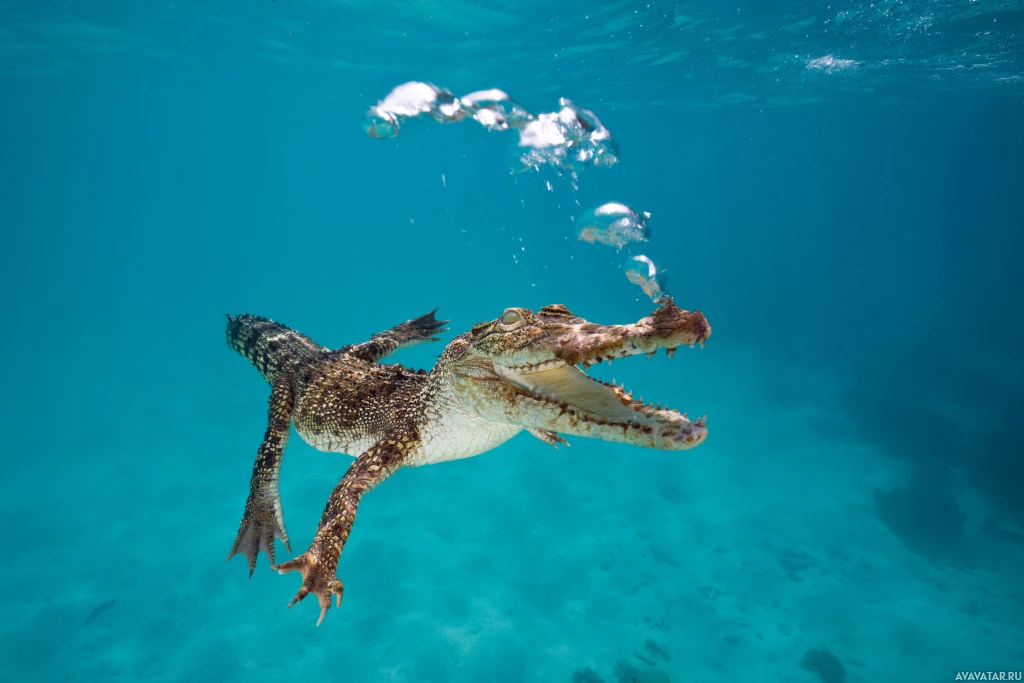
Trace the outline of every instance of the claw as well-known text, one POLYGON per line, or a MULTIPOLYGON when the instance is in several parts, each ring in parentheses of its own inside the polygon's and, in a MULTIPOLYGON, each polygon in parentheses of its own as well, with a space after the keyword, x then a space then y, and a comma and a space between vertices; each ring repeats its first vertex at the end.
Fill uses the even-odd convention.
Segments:
POLYGON ((566 440, 555 432, 548 430, 531 428, 527 428, 528 433, 545 443, 549 444, 557 449, 559 444, 569 445, 566 440))
POLYGON ((312 550, 308 550, 300 556, 274 567, 281 574, 285 574, 291 571, 299 571, 303 578, 303 584, 287 607, 291 607, 302 600, 311 592, 316 595, 321 609, 316 625, 320 625, 331 605, 331 595, 335 596, 337 607, 341 606, 344 588, 342 583, 334 574, 335 568, 321 562, 317 555, 312 550))
POLYGON ((294 605, 303 599, 308 595, 309 591, 307 587, 303 585, 296 594, 287 606, 286 608, 289 609, 294 605))

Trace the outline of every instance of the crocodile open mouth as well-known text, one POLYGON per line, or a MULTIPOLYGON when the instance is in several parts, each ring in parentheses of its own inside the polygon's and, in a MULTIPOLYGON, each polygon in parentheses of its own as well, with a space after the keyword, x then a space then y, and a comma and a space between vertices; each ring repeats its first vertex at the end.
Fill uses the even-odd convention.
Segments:
POLYGON ((599 325, 574 315, 561 304, 545 306, 535 314, 525 309, 507 309, 500 319, 477 325, 465 341, 468 347, 454 365, 453 380, 460 399, 487 420, 523 427, 546 442, 552 434, 575 435, 663 450, 682 450, 696 446, 706 438, 706 418, 690 421, 687 415, 664 406, 637 399, 624 387, 592 378, 586 372, 595 363, 612 362, 628 356, 645 355, 649 358, 663 348, 671 359, 678 347, 703 345, 711 333, 711 325, 700 311, 686 311, 667 299, 652 314, 631 324, 599 325))
MULTIPOLYGON (((513 367, 495 366, 495 370, 502 379, 529 394, 534 400, 557 407, 560 416, 564 415, 575 425, 582 423, 601 430, 609 428, 623 430, 623 436, 628 438, 630 431, 655 437, 666 448, 686 448, 698 445, 707 437, 706 416, 691 422, 686 414, 661 405, 634 399, 632 393, 616 383, 603 382, 590 376, 581 368, 559 360, 549 360, 535 365, 513 367)), ((579 364, 584 367, 603 361, 603 356, 579 364)), ((618 356, 641 354, 641 349, 631 349, 618 356)))

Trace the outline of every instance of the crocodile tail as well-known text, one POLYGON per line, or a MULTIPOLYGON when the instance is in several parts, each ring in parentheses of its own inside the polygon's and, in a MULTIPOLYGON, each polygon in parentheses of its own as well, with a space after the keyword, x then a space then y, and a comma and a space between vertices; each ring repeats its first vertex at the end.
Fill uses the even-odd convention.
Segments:
POLYGON ((269 382, 273 383, 275 378, 283 371, 293 368, 301 362, 326 350, 307 337, 286 326, 265 318, 244 314, 237 316, 229 315, 226 333, 228 345, 249 360, 269 382))

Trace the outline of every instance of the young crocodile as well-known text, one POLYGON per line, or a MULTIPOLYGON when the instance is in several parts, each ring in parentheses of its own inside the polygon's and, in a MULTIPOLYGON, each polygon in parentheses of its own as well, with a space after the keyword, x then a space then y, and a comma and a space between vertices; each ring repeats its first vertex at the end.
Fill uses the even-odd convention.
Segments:
POLYGON ((301 571, 302 585, 289 607, 314 592, 321 606, 320 624, 335 595, 340 606, 344 588, 335 571, 362 496, 403 466, 416 466, 469 457, 491 450, 523 430, 551 445, 565 443, 560 433, 666 450, 683 450, 700 444, 706 437, 706 418, 690 421, 685 414, 637 401, 622 387, 592 379, 584 372, 592 364, 665 348, 670 358, 678 345, 703 344, 712 331, 703 313, 681 310, 669 300, 636 324, 601 326, 575 316, 563 305, 547 305, 535 313, 525 308, 509 308, 495 321, 480 323, 450 342, 431 372, 377 363, 394 351, 418 343, 439 339, 433 335, 447 330, 432 312, 372 336, 371 340, 332 351, 277 322, 249 315, 228 316, 227 343, 251 361, 272 386, 267 429, 256 457, 244 514, 228 559, 239 553, 247 557, 251 576, 261 549, 279 572, 301 571), (291 427, 313 448, 358 455, 330 495, 310 549, 294 559, 275 565, 274 538, 280 539, 290 552, 277 485, 283 452, 291 427))

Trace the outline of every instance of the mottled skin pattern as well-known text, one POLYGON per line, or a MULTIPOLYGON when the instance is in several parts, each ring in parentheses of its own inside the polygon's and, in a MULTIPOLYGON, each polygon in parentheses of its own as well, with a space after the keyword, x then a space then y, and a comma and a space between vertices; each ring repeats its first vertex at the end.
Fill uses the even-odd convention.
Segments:
POLYGON ((431 372, 377 363, 396 349, 435 339, 447 321, 437 321, 432 312, 372 336, 370 341, 331 351, 281 324, 251 315, 228 316, 227 343, 251 361, 272 386, 267 429, 252 472, 249 497, 230 556, 245 554, 251 576, 261 549, 280 573, 300 571, 303 583, 289 607, 313 592, 320 602, 320 624, 334 596, 340 606, 344 588, 335 571, 362 496, 401 467, 422 465, 473 456, 491 449, 523 430, 554 446, 566 442, 559 434, 585 436, 665 450, 683 450, 700 444, 707 435, 705 419, 690 421, 686 414, 634 400, 624 388, 592 379, 584 372, 593 363, 665 349, 670 357, 678 345, 703 344, 712 330, 702 313, 681 310, 668 299, 651 315, 634 324, 601 326, 575 316, 562 305, 545 306, 535 313, 525 308, 507 308, 502 316, 453 339, 431 372), (278 488, 278 476, 290 426, 314 448, 358 456, 330 495, 311 546, 295 559, 275 565, 274 538, 280 539, 290 553, 278 488))

